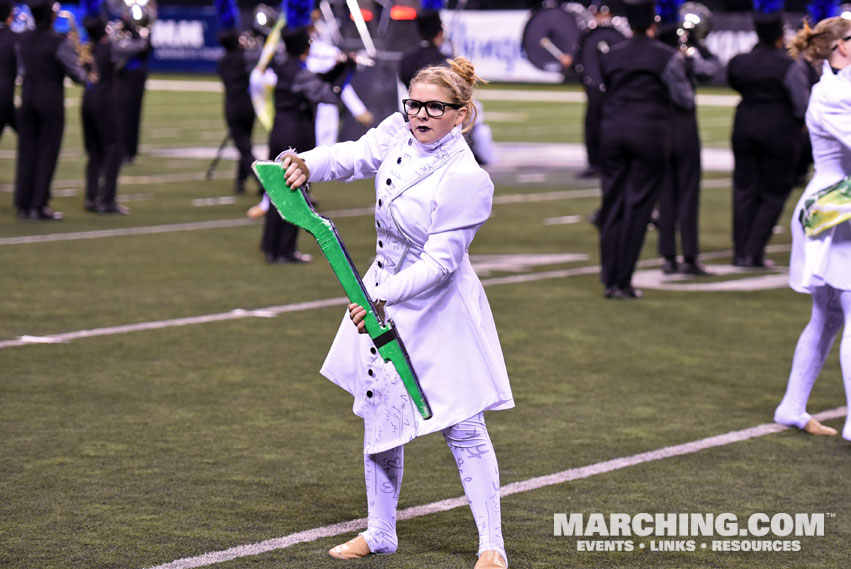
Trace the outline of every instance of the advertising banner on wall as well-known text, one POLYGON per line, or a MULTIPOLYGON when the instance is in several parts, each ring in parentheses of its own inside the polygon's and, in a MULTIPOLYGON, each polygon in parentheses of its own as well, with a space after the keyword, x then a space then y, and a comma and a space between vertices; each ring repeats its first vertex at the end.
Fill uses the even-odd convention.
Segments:
MULTIPOLYGON (((524 28, 532 13, 524 10, 444 11, 441 17, 454 54, 467 57, 473 61, 480 76, 490 81, 542 83, 555 83, 565 81, 561 72, 540 70, 527 60, 521 44, 524 28)), ((223 52, 216 38, 218 25, 214 9, 210 7, 185 7, 161 6, 151 31, 153 51, 149 66, 152 71, 181 72, 214 72, 217 60, 223 52)), ((706 39, 707 47, 725 63, 736 54, 750 50, 756 41, 749 12, 739 13, 719 13, 714 15, 713 30, 706 39)), ((787 29, 794 30, 800 21, 799 15, 787 14, 787 29)), ((375 38, 380 49, 381 38, 375 38)))
POLYGON ((212 7, 193 7, 189 8, 167 7, 159 7, 156 20, 151 27, 151 39, 153 50, 148 67, 153 71, 184 72, 215 72, 216 62, 224 53, 217 40, 218 23, 215 11, 212 7))

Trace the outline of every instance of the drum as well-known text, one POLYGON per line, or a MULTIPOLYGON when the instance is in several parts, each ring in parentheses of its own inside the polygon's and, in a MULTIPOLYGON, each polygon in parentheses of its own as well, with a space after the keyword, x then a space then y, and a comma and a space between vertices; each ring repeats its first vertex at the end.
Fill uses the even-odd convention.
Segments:
POLYGON ((575 3, 568 3, 554 6, 550 3, 533 12, 526 24, 522 37, 521 45, 530 63, 541 70, 559 72, 563 70, 557 54, 562 53, 575 57, 579 49, 580 39, 584 23, 580 24, 575 14, 575 3))

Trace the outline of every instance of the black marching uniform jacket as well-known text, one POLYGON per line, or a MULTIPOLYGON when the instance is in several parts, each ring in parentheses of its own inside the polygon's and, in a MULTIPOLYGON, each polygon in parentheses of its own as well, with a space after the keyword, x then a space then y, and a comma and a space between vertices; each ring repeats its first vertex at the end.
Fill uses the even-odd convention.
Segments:
POLYGON ((751 52, 735 56, 728 64, 728 82, 743 97, 736 110, 732 136, 732 144, 735 161, 733 180, 733 235, 736 264, 760 264, 765 247, 771 237, 774 226, 794 185, 796 165, 801 147, 803 122, 809 95, 809 83, 803 66, 794 64, 794 60, 781 48, 759 43, 751 52))
POLYGON ((601 127, 601 176, 603 195, 599 218, 601 257, 601 279, 606 288, 615 287, 621 290, 631 290, 631 281, 653 207, 657 200, 668 165, 670 150, 670 112, 674 105, 688 109, 694 106, 694 91, 687 77, 682 56, 674 49, 644 35, 639 34, 613 47, 602 59, 602 70, 606 90, 601 127))

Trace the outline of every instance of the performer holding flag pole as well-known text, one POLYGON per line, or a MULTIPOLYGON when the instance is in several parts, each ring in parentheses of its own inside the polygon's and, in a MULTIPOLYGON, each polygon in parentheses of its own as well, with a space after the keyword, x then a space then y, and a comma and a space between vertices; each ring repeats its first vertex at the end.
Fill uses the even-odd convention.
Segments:
MULTIPOLYGON (((285 153, 276 176, 283 175, 289 188, 299 188, 309 181, 376 179, 376 259, 363 277, 368 304, 351 303, 320 372, 354 396, 354 412, 365 420, 364 463, 369 512, 366 532, 328 551, 333 558, 354 559, 374 553, 394 553, 398 547, 395 523, 404 460, 403 445, 419 436, 440 431, 453 453, 480 536, 476 569, 505 569, 507 564, 501 526, 498 465, 482 412, 512 408, 514 403, 497 332, 487 298, 469 260, 468 249, 477 231, 490 215, 494 187, 487 173, 478 165, 461 132, 473 123, 472 89, 479 79, 470 60, 455 58, 448 67, 431 65, 415 75, 403 107, 408 120, 396 112, 356 141, 344 142, 299 153, 285 153), (402 338, 433 416, 428 420, 393 366, 384 362, 373 337, 374 312, 391 319, 402 338)), ((284 217, 290 214, 280 192, 267 189, 284 217)), ((255 163, 255 169, 266 186, 266 178, 255 163)))

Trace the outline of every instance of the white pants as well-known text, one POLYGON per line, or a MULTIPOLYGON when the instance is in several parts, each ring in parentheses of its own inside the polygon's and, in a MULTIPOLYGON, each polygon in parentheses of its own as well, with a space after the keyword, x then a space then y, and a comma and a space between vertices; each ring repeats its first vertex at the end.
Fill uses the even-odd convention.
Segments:
MULTIPOLYGON (((489 550, 498 551, 507 561, 501 529, 501 522, 498 466, 493 447, 489 437, 482 412, 474 417, 443 430, 444 437, 456 461, 466 496, 470 505, 479 533, 479 554, 489 550)), ((398 545, 396 533, 396 513, 403 471, 403 445, 383 452, 364 456, 364 465, 368 504, 368 529, 362 533, 373 553, 394 553, 398 545)))
MULTIPOLYGON (((848 407, 851 408, 851 291, 845 291, 822 285, 814 293, 811 319, 802 333, 797 344, 785 396, 775 411, 774 420, 781 424, 803 428, 812 417, 806 411, 806 405, 813 386, 824 364, 839 330, 844 328, 840 345, 840 362, 848 407)), ((851 440, 851 419, 846 415, 846 421, 842 434, 843 438, 851 440)))

